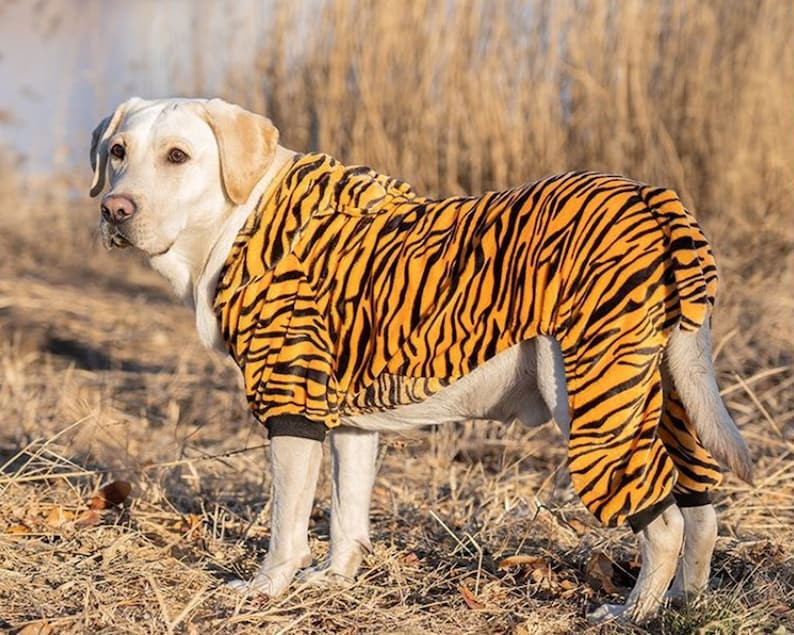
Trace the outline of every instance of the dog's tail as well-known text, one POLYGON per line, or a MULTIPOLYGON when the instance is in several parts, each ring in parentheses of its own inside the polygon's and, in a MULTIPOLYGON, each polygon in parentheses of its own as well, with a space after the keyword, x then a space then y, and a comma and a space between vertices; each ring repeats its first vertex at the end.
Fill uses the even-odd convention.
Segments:
POLYGON ((713 254, 706 238, 693 216, 686 210, 675 193, 665 189, 643 188, 642 194, 648 206, 667 235, 669 254, 678 302, 679 323, 668 341, 665 356, 665 365, 690 419, 694 424, 700 441, 716 460, 726 466, 744 481, 752 483, 752 464, 749 451, 735 423, 727 411, 718 390, 712 365, 709 319, 717 291, 717 270, 713 254))
POLYGON ((719 393, 711 360, 711 345, 709 328, 707 321, 697 332, 690 332, 676 328, 668 341, 665 358, 665 365, 671 376, 682 403, 694 424, 701 442, 719 462, 727 467, 746 483, 752 484, 752 462, 748 448, 737 427, 727 410, 719 393))

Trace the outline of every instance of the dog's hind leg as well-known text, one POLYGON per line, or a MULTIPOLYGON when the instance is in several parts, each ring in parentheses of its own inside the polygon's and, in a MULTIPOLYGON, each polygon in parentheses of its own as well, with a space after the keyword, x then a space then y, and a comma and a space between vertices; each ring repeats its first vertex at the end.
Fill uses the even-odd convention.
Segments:
POLYGON ((684 521, 684 541, 683 552, 672 587, 668 593, 668 598, 675 600, 685 600, 694 596, 706 589, 709 580, 711 560, 717 536, 717 519, 715 510, 711 504, 692 507, 682 507, 681 511, 684 521))
POLYGON ((640 572, 636 583, 624 605, 605 604, 588 615, 589 620, 600 622, 616 619, 627 620, 640 623, 653 615, 662 601, 675 571, 684 531, 684 518, 676 504, 672 504, 638 533, 642 563, 640 572))
POLYGON ((358 571, 363 555, 371 549, 369 534, 369 517, 371 496, 375 478, 378 446, 378 433, 347 427, 341 427, 331 431, 332 470, 333 474, 330 537, 330 546, 328 558, 321 566, 307 570, 301 576, 303 580, 311 583, 320 582, 330 578, 339 581, 351 581, 358 571))
POLYGON ((315 440, 291 436, 276 436, 271 438, 270 452, 273 481, 273 491, 270 546, 264 560, 256 576, 249 582, 238 580, 230 582, 228 586, 246 591, 253 591, 274 597, 284 592, 298 571, 311 563, 311 556, 308 541, 308 526, 322 455, 322 444, 315 440))

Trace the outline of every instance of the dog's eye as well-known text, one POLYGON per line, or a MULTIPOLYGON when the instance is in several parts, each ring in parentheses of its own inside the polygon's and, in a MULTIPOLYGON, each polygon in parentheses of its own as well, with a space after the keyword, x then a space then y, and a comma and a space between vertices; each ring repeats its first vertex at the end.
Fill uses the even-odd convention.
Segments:
POLYGON ((167 157, 169 162, 177 164, 183 163, 189 159, 189 156, 182 150, 178 148, 172 148, 168 153, 167 157))
POLYGON ((125 151, 124 147, 120 144, 117 143, 112 146, 110 150, 110 154, 114 157, 119 159, 123 159, 125 155, 125 151))

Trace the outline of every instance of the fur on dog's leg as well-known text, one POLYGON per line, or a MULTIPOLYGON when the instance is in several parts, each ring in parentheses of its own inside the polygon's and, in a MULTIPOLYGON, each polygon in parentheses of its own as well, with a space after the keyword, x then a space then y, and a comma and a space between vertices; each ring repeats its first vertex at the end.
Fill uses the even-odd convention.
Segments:
POLYGON ((682 507, 681 512, 684 519, 684 543, 683 552, 672 587, 668 593, 668 598, 676 600, 685 600, 696 595, 705 590, 708 584, 710 572, 710 564, 717 536, 717 519, 715 510, 711 504, 694 507, 682 507))
POLYGON ((378 446, 378 433, 347 427, 342 427, 331 431, 332 467, 333 471, 332 500, 329 555, 325 563, 304 573, 302 577, 309 582, 319 582, 330 577, 349 581, 354 578, 358 570, 364 553, 369 552, 371 548, 369 536, 369 516, 372 488, 374 484, 378 446))
POLYGON ((570 417, 565 372, 560 346, 555 338, 547 336, 538 336, 535 341, 537 365, 537 379, 538 389, 551 415, 567 444, 570 434, 570 417))
MULTIPOLYGON (((570 419, 567 390, 563 361, 559 343, 551 336, 538 336, 535 341, 537 377, 537 386, 549 412, 567 444, 570 436, 570 419)), ((555 476, 551 499, 558 504, 570 501, 576 497, 566 465, 562 465, 555 476)))
POLYGON ((654 615, 659 608, 675 572, 684 532, 684 518, 676 504, 672 504, 639 532, 639 536, 642 565, 636 584, 624 605, 605 604, 588 615, 589 619, 596 622, 602 622, 614 619, 627 620, 640 623, 654 615))
POLYGON ((256 576, 249 582, 238 580, 229 583, 233 588, 264 593, 272 597, 279 595, 286 590, 296 573, 312 561, 308 543, 308 527, 322 455, 322 444, 316 440, 290 436, 276 436, 271 438, 270 455, 273 484, 273 493, 270 543, 268 552, 256 576))

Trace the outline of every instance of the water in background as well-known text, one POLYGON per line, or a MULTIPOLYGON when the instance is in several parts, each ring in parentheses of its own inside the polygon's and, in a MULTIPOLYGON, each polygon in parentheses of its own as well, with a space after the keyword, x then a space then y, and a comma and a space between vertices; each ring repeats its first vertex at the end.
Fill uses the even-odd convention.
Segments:
POLYGON ((232 64, 239 68, 251 67, 264 31, 264 19, 273 3, 265 0, 61 0, 0 0, 0 151, 10 151, 19 156, 19 164, 28 175, 67 170, 87 165, 90 134, 97 122, 128 96, 150 97, 212 95, 221 94, 226 71, 232 64))

